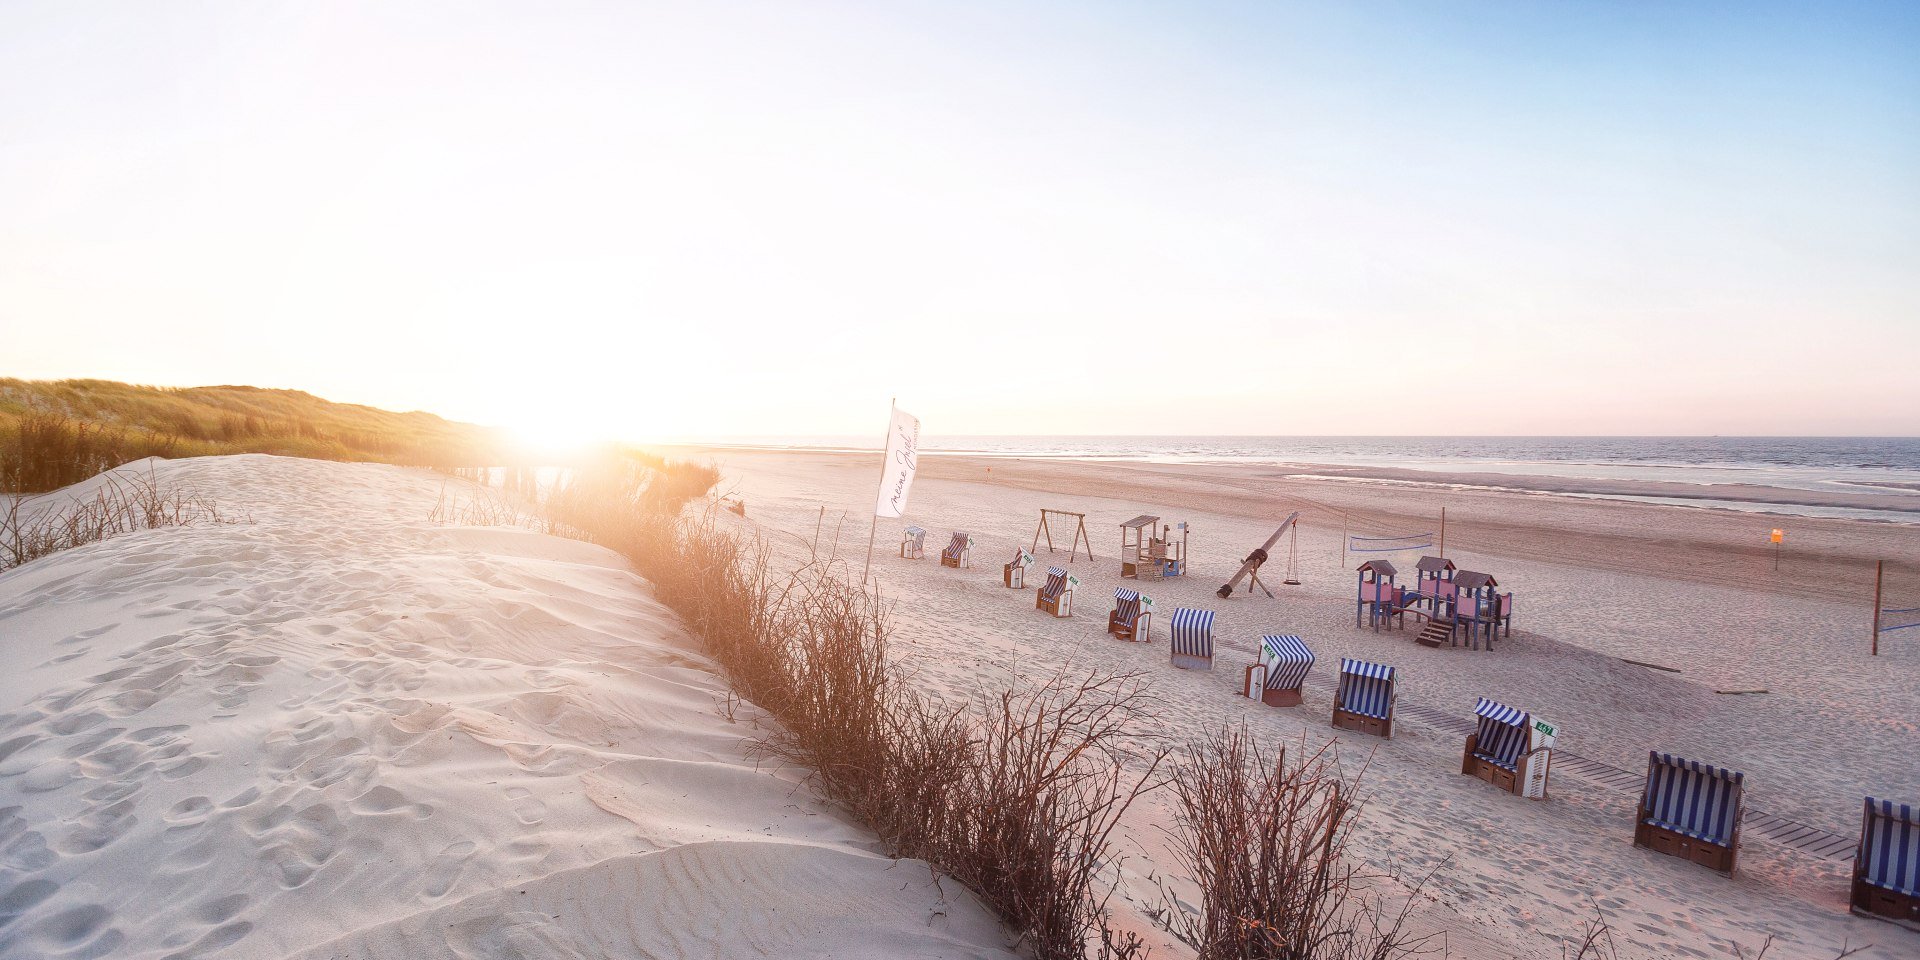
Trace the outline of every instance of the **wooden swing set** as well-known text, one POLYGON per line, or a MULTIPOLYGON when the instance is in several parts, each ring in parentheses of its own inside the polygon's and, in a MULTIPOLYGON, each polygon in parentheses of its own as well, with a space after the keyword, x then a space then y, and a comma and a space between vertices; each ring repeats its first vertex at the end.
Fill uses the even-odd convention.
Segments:
POLYGON ((1075 530, 1070 558, 1070 562, 1077 558, 1077 551, 1080 543, 1084 540, 1087 544, 1089 559, 1093 559, 1090 537, 1085 530, 1084 513, 1042 508, 1032 547, 1028 551, 1033 553, 1044 534, 1050 554, 1056 551, 1052 538, 1048 518, 1050 514, 1074 518, 1075 530))

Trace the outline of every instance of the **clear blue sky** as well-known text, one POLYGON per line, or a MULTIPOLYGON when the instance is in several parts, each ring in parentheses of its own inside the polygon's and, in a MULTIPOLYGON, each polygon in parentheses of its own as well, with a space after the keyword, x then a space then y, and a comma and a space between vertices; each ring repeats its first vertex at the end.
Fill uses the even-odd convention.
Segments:
POLYGON ((0 3, 0 375, 295 386, 329 397, 571 434, 872 433, 892 395, 939 433, 1920 433, 1920 4, 1329 3, 1325 4, 104 4, 0 3))

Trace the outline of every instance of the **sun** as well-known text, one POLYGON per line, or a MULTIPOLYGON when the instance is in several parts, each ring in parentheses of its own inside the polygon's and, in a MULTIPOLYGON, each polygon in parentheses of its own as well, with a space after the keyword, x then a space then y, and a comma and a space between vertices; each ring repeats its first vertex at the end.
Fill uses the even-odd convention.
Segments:
POLYGON ((597 444, 615 440, 615 433, 591 423, 563 416, 552 416, 510 423, 505 428, 516 452, 542 460, 560 461, 573 459, 597 444))

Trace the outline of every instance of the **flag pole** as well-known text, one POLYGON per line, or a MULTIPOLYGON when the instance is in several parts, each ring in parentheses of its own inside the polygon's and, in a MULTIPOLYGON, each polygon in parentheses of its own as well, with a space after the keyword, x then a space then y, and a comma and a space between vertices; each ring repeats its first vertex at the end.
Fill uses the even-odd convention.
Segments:
POLYGON ((863 568, 862 587, 865 587, 870 570, 872 554, 877 533, 877 498, 884 489, 886 473, 886 452, 890 443, 893 418, 893 411, 897 409, 897 397, 891 399, 888 431, 883 440, 882 449, 883 468, 881 480, 876 484, 876 506, 870 522, 870 532, 869 543, 863 568))

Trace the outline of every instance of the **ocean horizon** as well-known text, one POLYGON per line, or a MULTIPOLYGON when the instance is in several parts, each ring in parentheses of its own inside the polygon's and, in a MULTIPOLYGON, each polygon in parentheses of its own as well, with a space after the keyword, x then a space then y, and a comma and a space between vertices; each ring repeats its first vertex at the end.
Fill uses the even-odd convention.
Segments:
MULTIPOLYGON (((1499 487, 1578 497, 1598 497, 1781 514, 1919 523, 1912 500, 1920 491, 1920 437, 1418 436, 927 435, 922 437, 922 454, 933 456, 1029 457, 1094 461, 1259 465, 1308 468, 1302 476, 1319 476, 1310 467, 1393 471, 1393 476, 1324 475, 1326 480, 1479 487, 1453 478, 1466 474, 1553 481, 1551 488, 1504 482, 1499 487), (1724 500, 1712 496, 1712 488, 1735 486, 1783 492, 1763 499, 1724 500), (1844 507, 1821 502, 1819 495, 1848 497, 1857 501, 1844 507), (1661 485, 1661 493, 1631 493, 1634 484, 1661 485), (1676 493, 1673 484, 1696 488, 1676 493)), ((674 443, 749 449, 868 451, 881 449, 879 436, 819 435, 715 437, 674 443)))

